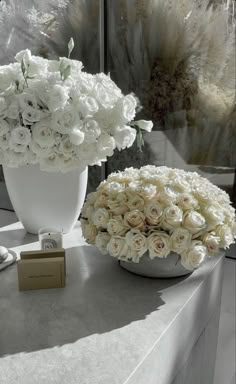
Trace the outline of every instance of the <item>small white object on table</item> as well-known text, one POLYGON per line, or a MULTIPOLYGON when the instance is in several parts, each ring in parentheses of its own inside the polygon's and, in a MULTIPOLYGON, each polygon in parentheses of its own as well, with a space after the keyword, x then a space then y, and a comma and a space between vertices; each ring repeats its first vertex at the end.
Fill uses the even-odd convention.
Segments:
POLYGON ((2 246, 0 246, 0 263, 1 263, 7 259, 8 255, 8 249, 2 246))
MULTIPOLYGON (((172 279, 149 279, 133 275, 122 269, 114 258, 100 255, 96 248, 86 245, 82 237, 79 222, 74 231, 63 238, 67 261, 67 276, 65 288, 36 291, 18 292, 16 266, 11 267, 0 274, 0 384, 157 384, 178 384, 213 383, 213 379, 218 328, 223 266, 223 256, 212 258, 190 276, 172 279)), ((20 223, 16 223, 0 228, 0 243, 17 251, 39 249, 39 243, 36 236, 26 234, 20 223)))

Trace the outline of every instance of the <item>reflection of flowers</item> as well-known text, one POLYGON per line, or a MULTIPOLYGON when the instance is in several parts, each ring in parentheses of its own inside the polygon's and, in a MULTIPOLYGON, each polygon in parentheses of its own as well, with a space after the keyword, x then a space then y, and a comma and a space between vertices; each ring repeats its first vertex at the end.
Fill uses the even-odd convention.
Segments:
POLYGON ((148 0, 144 1, 138 0, 132 2, 128 1, 113 2, 109 9, 109 31, 116 31, 115 38, 113 33, 108 34, 109 44, 109 61, 113 71, 112 76, 119 84, 123 90, 134 89, 144 106, 143 115, 149 117, 155 122, 158 129, 166 129, 168 136, 188 164, 208 164, 235 167, 235 150, 231 146, 235 139, 235 46, 235 29, 236 21, 232 11, 236 9, 234 0, 211 1, 207 0, 185 0, 181 1, 171 0, 148 0), (173 128, 176 132, 167 132, 173 128), (224 150, 221 139, 225 142, 224 150), (212 150, 208 150, 212 143, 212 150), (135 35, 135 45, 133 39, 135 35))
POLYGON ((193 107, 198 90, 198 84, 197 75, 192 71, 188 70, 186 64, 180 63, 173 74, 171 73, 169 68, 164 66, 161 59, 156 59, 155 64, 154 62, 149 86, 145 98, 145 105, 148 111, 151 115, 154 121, 158 122, 165 126, 166 121, 166 117, 168 114, 176 112, 176 110, 185 110, 190 111, 193 107))
POLYGON ((217 254, 220 248, 227 248, 234 240, 236 233, 235 210, 231 207, 228 195, 223 191, 196 173, 186 172, 181 170, 164 167, 146 166, 140 169, 128 168, 122 172, 112 174, 103 182, 99 185, 96 191, 89 195, 82 211, 82 229, 84 237, 89 243, 94 244, 104 254, 108 253, 120 260, 138 262, 147 251, 151 259, 158 257, 163 258, 167 257, 171 251, 175 252, 180 256, 180 261, 185 268, 192 270, 196 268, 205 260, 206 256, 212 256, 217 254), (163 193, 168 185, 169 190, 175 191, 178 185, 178 197, 173 203, 173 194, 163 193), (142 199, 144 189, 146 198, 142 199), (148 190, 150 194, 150 200, 148 196, 148 190), (161 178, 162 183, 158 183, 161 178), (204 195, 200 191, 205 191, 204 195), (151 188, 152 184, 155 188, 151 188))

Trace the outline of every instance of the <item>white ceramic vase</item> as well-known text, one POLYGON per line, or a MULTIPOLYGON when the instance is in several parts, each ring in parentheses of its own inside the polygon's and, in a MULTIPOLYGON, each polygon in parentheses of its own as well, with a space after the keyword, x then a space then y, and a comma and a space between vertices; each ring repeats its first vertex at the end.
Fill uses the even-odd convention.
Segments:
POLYGON ((38 165, 26 165, 18 168, 11 168, 3 166, 5 180, 9 196, 17 216, 22 223, 27 232, 37 234, 40 228, 51 227, 66 233, 72 230, 79 216, 85 197, 87 186, 88 169, 87 168, 82 172, 75 170, 67 173, 55 172, 49 172, 41 171, 38 165))

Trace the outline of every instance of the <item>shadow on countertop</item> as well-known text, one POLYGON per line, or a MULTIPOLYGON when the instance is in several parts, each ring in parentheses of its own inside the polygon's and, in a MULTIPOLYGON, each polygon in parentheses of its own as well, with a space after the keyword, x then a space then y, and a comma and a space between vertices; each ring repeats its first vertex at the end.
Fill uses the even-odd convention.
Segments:
POLYGON ((101 334, 125 327, 131 323, 142 320, 165 304, 161 297, 161 291, 171 286, 181 283, 186 277, 170 279, 154 279, 137 276, 122 269, 114 258, 100 255, 94 247, 82 246, 67 250, 67 280, 65 289, 54 289, 34 291, 19 292, 17 285, 16 267, 13 267, 0 275, 0 356, 22 352, 35 351, 71 343, 94 334, 101 334))

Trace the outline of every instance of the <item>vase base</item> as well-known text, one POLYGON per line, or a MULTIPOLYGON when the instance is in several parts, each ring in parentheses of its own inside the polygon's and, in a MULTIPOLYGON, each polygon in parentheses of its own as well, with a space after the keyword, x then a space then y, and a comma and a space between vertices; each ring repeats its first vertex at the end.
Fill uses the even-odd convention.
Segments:
POLYGON ((182 265, 179 260, 179 255, 174 253, 170 253, 166 258, 158 258, 151 259, 146 255, 143 256, 139 263, 120 261, 120 266, 124 269, 134 274, 139 275, 144 277, 159 278, 170 278, 179 277, 191 274, 192 271, 185 269, 182 265))

